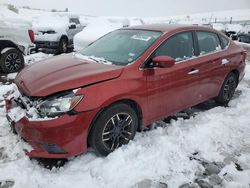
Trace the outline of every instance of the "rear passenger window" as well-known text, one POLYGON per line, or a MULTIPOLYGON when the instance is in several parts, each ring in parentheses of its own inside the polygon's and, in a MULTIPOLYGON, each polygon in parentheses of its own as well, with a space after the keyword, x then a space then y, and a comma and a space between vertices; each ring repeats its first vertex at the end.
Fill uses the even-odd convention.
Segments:
POLYGON ((223 50, 224 49, 229 45, 229 39, 225 38, 227 37, 221 36, 220 36, 223 47, 222 45, 223 50))
POLYGON ((198 42, 200 51, 200 55, 202 55, 210 53, 216 51, 221 50, 220 40, 219 39, 217 34, 209 32, 202 31, 198 31, 196 32, 197 34, 198 42))
POLYGON ((176 61, 176 62, 191 58, 194 54, 194 49, 192 33, 190 32, 186 32, 178 34, 177 34, 173 36, 168 39, 154 52, 154 57, 164 55, 169 56, 175 59, 176 61))

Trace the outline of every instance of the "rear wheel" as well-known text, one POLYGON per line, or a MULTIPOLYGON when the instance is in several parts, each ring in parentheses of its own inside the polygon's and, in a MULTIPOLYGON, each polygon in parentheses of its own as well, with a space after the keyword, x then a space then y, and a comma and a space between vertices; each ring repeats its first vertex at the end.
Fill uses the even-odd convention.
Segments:
POLYGON ((7 73, 11 73, 16 72, 20 70, 24 67, 24 59, 22 53, 18 50, 13 48, 6 51, 6 52, 1 55, 0 60, 0 68, 2 72, 7 73))
POLYGON ((102 155, 107 155, 113 151, 117 148, 127 143, 134 138, 138 125, 138 118, 136 113, 131 107, 123 103, 119 103, 112 106, 100 114, 92 128, 88 140, 91 147, 97 152, 102 155))
POLYGON ((217 102, 222 105, 227 105, 232 98, 236 89, 237 85, 237 80, 238 82, 237 78, 236 74, 235 74, 231 72, 232 73, 229 73, 227 77, 226 77, 222 86, 219 94, 217 98, 215 98, 216 102, 217 102))

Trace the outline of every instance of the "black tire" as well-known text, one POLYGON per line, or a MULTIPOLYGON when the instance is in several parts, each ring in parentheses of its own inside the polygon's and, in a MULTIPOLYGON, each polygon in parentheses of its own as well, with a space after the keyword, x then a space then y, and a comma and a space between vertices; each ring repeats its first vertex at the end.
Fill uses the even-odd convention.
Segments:
POLYGON ((122 145, 126 144, 133 139, 136 133, 138 125, 138 118, 136 113, 128 104, 118 103, 113 105, 101 113, 95 122, 89 134, 88 141, 89 145, 98 153, 104 156, 108 155, 110 153, 122 145))
POLYGON ((59 49, 59 53, 67 53, 68 51, 68 39, 64 37, 60 39, 59 46, 58 51, 59 49))
POLYGON ((1 72, 6 73, 11 73, 19 71, 24 67, 24 58, 21 52, 17 49, 12 48, 8 50, 5 53, 1 54, 0 61, 0 68, 1 72))
POLYGON ((221 105, 227 106, 229 102, 232 98, 236 89, 237 85, 238 79, 236 74, 231 72, 231 73, 228 74, 224 81, 219 94, 218 97, 215 98, 215 101, 221 105))

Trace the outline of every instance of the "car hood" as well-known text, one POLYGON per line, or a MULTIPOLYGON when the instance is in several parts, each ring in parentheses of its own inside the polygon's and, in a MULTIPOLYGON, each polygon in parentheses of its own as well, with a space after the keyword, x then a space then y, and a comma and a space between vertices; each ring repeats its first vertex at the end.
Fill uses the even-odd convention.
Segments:
POLYGON ((42 97, 46 96, 62 91, 66 90, 73 89, 100 82, 113 79, 119 77, 122 72, 123 68, 122 66, 109 65, 98 63, 93 62, 86 59, 80 58, 73 54, 68 54, 66 55, 62 55, 55 57, 42 61, 33 64, 23 69, 16 77, 15 82, 20 90, 27 96, 42 97))

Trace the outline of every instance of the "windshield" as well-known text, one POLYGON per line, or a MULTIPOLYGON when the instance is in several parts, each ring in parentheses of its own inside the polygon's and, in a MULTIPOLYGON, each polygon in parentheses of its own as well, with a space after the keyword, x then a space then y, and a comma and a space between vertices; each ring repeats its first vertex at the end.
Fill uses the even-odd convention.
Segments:
POLYGON ((116 65, 126 65, 133 62, 135 60, 148 48, 151 46, 162 33, 156 31, 134 30, 117 30, 110 33, 101 38, 80 52, 83 56, 90 56, 94 58, 101 58, 107 61, 111 62, 116 65))

